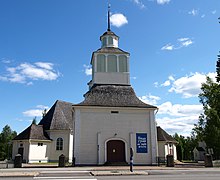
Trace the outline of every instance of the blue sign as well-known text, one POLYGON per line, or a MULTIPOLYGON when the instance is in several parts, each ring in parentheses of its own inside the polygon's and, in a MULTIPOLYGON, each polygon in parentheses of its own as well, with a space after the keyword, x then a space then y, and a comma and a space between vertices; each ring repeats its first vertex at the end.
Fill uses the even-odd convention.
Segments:
POLYGON ((148 153, 147 142, 147 133, 136 133, 136 147, 137 153, 148 153))

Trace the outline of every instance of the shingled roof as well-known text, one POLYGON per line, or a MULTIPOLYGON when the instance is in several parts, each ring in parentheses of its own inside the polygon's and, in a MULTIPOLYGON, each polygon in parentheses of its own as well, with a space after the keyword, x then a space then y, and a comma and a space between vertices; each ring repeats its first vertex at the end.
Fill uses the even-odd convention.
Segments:
POLYGON ((104 32, 102 36, 100 36, 100 40, 101 38, 101 37, 106 35, 110 35, 113 36, 111 35, 118 37, 115 33, 110 30, 111 31, 108 31, 104 32))
POLYGON ((49 136, 44 132, 43 127, 44 126, 40 125, 31 124, 31 125, 15 137, 13 140, 28 140, 32 139, 37 140, 50 140, 49 136))
POLYGON ((76 105, 77 106, 95 106, 114 107, 130 107, 147 108, 151 108, 156 109, 157 107, 147 104, 138 99, 132 87, 128 85, 95 85, 84 95, 85 99, 84 101, 76 105))
POLYGON ((121 50, 123 49, 112 47, 103 47, 105 48, 101 48, 97 50, 94 52, 92 53, 107 53, 122 54, 130 54, 128 52, 121 50))
POLYGON ((158 125, 157 130, 157 139, 158 141, 162 141, 176 143, 178 142, 170 135, 160 127, 158 125))
POLYGON ((73 129, 73 116, 72 107, 72 103, 65 102, 63 101, 57 100, 55 103, 48 112, 43 118, 40 122, 39 125, 43 125, 44 130, 68 130, 73 129))

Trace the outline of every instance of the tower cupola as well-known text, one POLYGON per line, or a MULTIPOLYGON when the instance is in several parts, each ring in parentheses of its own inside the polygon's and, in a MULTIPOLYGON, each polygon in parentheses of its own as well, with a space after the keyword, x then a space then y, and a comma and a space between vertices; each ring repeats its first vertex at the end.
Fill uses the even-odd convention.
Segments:
POLYGON ((102 43, 102 48, 109 47, 113 47, 118 48, 118 43, 119 37, 111 31, 110 22, 110 5, 108 5, 108 25, 107 30, 100 38, 100 39, 102 43))
POLYGON ((111 31, 110 24, 110 5, 108 8, 108 26, 107 31, 100 37, 101 43, 102 41, 101 48, 94 52, 93 52, 91 60, 92 70, 92 79, 88 84, 90 88, 94 85, 100 84, 119 85, 130 85, 129 59, 130 55, 129 53, 122 50, 118 47, 119 38, 115 33, 111 31))

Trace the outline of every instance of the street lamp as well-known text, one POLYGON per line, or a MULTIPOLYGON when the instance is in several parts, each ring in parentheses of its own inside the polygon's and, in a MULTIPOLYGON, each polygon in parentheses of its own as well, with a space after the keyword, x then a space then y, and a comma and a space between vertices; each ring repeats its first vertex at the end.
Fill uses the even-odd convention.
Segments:
POLYGON ((8 162, 10 158, 9 156, 10 156, 9 150, 10 152, 10 146, 12 143, 10 140, 7 144, 8 146, 7 150, 8 148, 7 153, 7 167, 5 168, 8 168, 8 162))

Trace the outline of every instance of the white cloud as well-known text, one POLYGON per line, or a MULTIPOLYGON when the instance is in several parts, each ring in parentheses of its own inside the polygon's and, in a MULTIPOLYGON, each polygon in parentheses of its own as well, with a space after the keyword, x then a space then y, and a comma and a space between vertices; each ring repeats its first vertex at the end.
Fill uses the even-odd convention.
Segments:
POLYGON ((166 80, 162 85, 161 83, 161 86, 165 86, 166 88, 166 86, 170 86, 171 83, 170 80, 166 80))
POLYGON ((171 74, 168 78, 168 80, 167 80, 159 86, 163 86, 166 87, 171 85, 171 82, 175 80, 173 76, 171 74))
POLYGON ((158 114, 168 115, 173 116, 195 116, 199 115, 202 111, 203 108, 202 105, 190 105, 174 104, 174 106, 171 102, 167 101, 169 102, 166 102, 158 106, 159 109, 158 114))
POLYGON ((178 39, 178 40, 182 46, 186 47, 193 43, 193 41, 189 38, 182 38, 178 39))
MULTIPOLYGON (((205 82, 206 80, 206 75, 196 72, 197 73, 192 73, 190 74, 175 80, 172 84, 172 86, 169 90, 169 92, 174 92, 178 94, 182 94, 184 98, 196 97, 201 91, 201 84, 205 82)), ((215 80, 216 73, 208 73, 207 75, 211 78, 214 80, 215 80)))
POLYGON ((23 115, 27 117, 42 117, 42 114, 44 110, 50 108, 47 106, 41 105, 37 105, 36 108, 28 110, 23 112, 23 115))
POLYGON ((170 43, 166 45, 161 48, 161 50, 170 50, 170 51, 174 49, 174 45, 171 45, 170 43))
POLYGON ((151 95, 150 93, 149 95, 147 95, 139 97, 139 99, 145 103, 153 105, 156 105, 158 100, 160 100, 160 97, 151 95))
POLYGON ((158 127, 159 126, 160 126, 168 132, 169 134, 174 135, 176 133, 177 133, 184 136, 190 136, 191 133, 195 123, 197 123, 198 119, 199 116, 185 116, 183 117, 166 117, 158 118, 156 119, 158 127))
POLYGON ((168 78, 169 80, 174 81, 175 79, 171 74, 168 78))
POLYGON ((200 18, 203 18, 207 15, 204 14, 200 16, 202 17, 200 18))
POLYGON ((34 64, 37 65, 37 66, 45 69, 52 70, 53 68, 53 64, 51 63, 42 62, 38 62, 34 64))
POLYGON ((193 40, 189 38, 180 38, 178 39, 177 40, 175 44, 169 43, 161 48, 161 50, 166 50, 170 51, 179 49, 183 47, 187 47, 195 42, 191 41, 193 40))
POLYGON ((182 135, 189 136, 191 132, 194 125, 198 120, 199 115, 203 112, 203 106, 201 105, 190 105, 176 104, 172 104, 172 103, 168 101, 158 106, 159 110, 157 115, 158 119, 156 117, 158 125, 165 129, 166 130, 171 134, 177 133, 182 135))
POLYGON ((112 14, 110 17, 110 21, 112 25, 118 27, 118 28, 128 23, 128 21, 126 17, 125 15, 124 17, 124 15, 120 13, 115 13, 117 14, 112 14))
POLYGON ((167 2, 167 4, 172 0, 157 0, 157 3, 161 5, 166 4, 167 2))
POLYGON ((187 13, 190 15, 195 16, 199 14, 199 11, 195 9, 193 9, 187 13))
POLYGON ((210 13, 215 14, 217 13, 217 10, 214 10, 210 13))
POLYGON ((19 65, 15 67, 10 67, 6 68, 7 74, 2 76, 0 76, 1 77, 0 80, 2 80, 17 83, 25 83, 28 85, 32 84, 34 83, 30 80, 47 80, 52 81, 50 80, 55 80, 60 76, 59 72, 58 72, 53 69, 53 65, 52 63, 44 62, 37 62, 33 64, 27 63, 22 63, 19 65))
POLYGON ((154 86, 157 88, 159 84, 158 82, 154 82, 154 86))
POLYGON ((141 0, 132 0, 134 3, 142 9, 146 7, 145 6, 141 0))
POLYGON ((48 106, 42 105, 38 105, 35 107, 43 110, 50 108, 48 106))
POLYGON ((92 75, 92 70, 91 66, 87 65, 83 64, 85 65, 83 65, 85 74, 88 76, 92 75))

